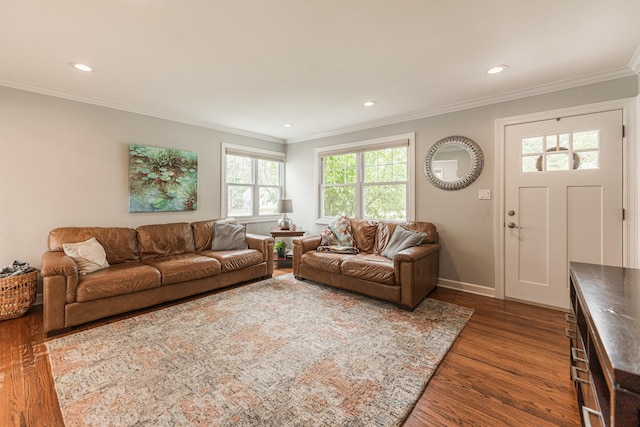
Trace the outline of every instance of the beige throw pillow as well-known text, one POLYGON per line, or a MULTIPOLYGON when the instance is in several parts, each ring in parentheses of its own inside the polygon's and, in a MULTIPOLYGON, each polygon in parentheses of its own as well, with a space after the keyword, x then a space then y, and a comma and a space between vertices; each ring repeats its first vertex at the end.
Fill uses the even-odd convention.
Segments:
POLYGON ((213 251, 219 251, 234 250, 247 249, 246 234, 246 225, 222 221, 216 221, 214 225, 212 248, 213 251))
POLYGON ((94 237, 83 242, 67 244, 63 244, 63 249, 66 255, 67 255, 74 259, 78 267, 80 274, 88 274, 109 267, 106 257, 106 253, 103 247, 94 237))
POLYGON ((400 251, 415 246, 420 245, 426 236, 427 233, 410 230, 402 226, 398 225, 391 239, 381 254, 381 255, 391 259, 400 251))

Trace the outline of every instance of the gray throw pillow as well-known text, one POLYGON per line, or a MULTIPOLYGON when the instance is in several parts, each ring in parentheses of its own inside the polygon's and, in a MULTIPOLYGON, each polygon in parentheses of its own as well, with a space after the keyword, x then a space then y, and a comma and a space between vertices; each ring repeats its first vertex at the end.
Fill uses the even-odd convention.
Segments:
POLYGON ((214 229, 212 247, 212 251, 236 250, 243 249, 247 249, 246 236, 246 226, 247 225, 227 222, 217 221, 214 224, 214 229))
POLYGON ((395 230, 394 233, 386 247, 383 251, 381 255, 391 259, 400 251, 415 246, 420 245, 426 236, 427 233, 410 230, 402 226, 398 225, 395 230))

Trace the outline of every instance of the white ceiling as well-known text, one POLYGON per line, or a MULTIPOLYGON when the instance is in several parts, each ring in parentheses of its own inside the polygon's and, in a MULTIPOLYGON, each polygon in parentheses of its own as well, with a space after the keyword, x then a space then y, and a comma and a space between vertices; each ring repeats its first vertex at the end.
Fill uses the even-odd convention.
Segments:
POLYGON ((163 0, 0 0, 0 85, 13 87, 248 135, 256 134, 288 142, 400 121, 531 94, 637 74, 640 70, 640 0, 163 0), (96 72, 83 74, 67 65, 72 61, 90 64, 96 72), (490 76, 485 71, 497 63, 511 66, 502 74, 490 76), (361 106, 364 100, 376 100, 378 105, 368 108, 361 106))

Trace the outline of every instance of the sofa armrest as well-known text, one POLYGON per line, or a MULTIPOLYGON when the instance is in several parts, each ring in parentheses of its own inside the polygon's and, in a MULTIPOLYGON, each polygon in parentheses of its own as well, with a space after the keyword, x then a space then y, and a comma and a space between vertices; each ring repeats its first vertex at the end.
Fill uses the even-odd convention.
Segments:
POLYGON ((299 270, 301 258, 305 252, 314 251, 317 249, 321 242, 321 237, 318 233, 318 235, 314 235, 302 237, 297 237, 293 239, 293 260, 292 264, 294 276, 299 276, 299 270))
POLYGON ((65 300, 67 304, 75 301, 78 282, 78 267, 74 260, 63 252, 59 251, 49 251, 43 254, 42 261, 42 267, 41 274, 43 278, 43 290, 46 296, 47 290, 47 284, 53 277, 60 277, 64 278, 65 288, 65 300))
POLYGON ((435 244, 425 244, 403 250, 397 253, 394 258, 394 266, 396 282, 401 288, 401 304, 410 309, 414 308, 437 286, 439 274, 439 256, 441 245, 435 244))
POLYGON ((65 319, 65 308, 66 304, 76 301, 76 292, 78 284, 78 271, 77 266, 74 260, 63 252, 59 251, 48 251, 43 254, 41 274, 43 279, 43 324, 45 332, 66 328, 65 319))
POLYGON ((263 261, 266 262, 273 263, 273 249, 274 241, 273 237, 254 234, 246 233, 246 239, 249 249, 257 250, 263 253, 263 261))
POLYGON ((301 254, 310 251, 315 251, 320 244, 321 240, 321 235, 310 235, 312 236, 299 237, 293 238, 294 252, 295 252, 297 246, 300 250, 301 254))
POLYGON ((408 248, 398 252, 396 254, 394 257, 394 263, 403 262, 414 262, 418 260, 427 256, 432 253, 440 250, 440 244, 423 244, 418 246, 408 248))

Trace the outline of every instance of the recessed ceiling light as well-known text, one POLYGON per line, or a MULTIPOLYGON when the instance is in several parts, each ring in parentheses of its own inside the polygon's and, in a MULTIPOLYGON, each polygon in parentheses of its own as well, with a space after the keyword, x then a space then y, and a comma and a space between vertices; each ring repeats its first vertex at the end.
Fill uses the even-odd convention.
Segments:
POLYGON ((291 128, 293 125, 290 123, 286 123, 282 125, 287 128, 291 128))
POLYGON ((78 70, 86 72, 92 72, 93 70, 91 67, 85 64, 81 63, 74 62, 70 62, 69 65, 78 70))
POLYGON ((489 74, 497 74, 502 72, 508 69, 509 67, 506 65, 497 65, 492 67, 486 72, 489 74))
POLYGON ((363 106, 368 107, 370 107, 376 105, 377 103, 376 101, 370 100, 371 101, 367 101, 363 102, 363 106))

